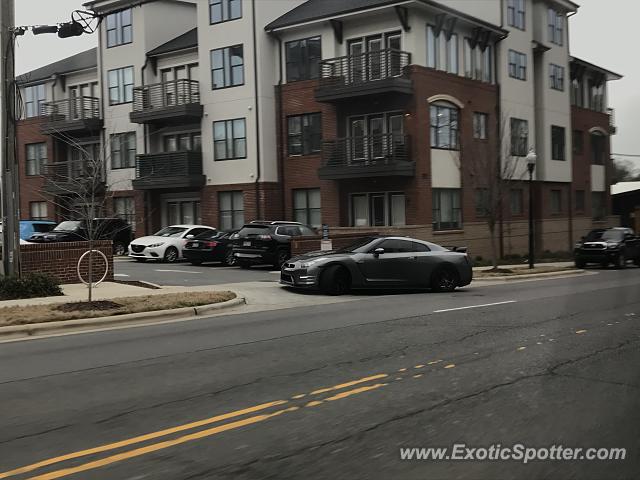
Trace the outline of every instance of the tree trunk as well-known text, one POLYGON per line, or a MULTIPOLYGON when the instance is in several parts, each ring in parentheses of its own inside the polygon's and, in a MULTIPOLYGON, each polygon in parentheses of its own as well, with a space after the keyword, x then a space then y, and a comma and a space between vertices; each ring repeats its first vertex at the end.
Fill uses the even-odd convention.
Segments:
POLYGON ((490 236, 491 256, 492 266, 494 270, 498 268, 498 259, 497 244, 495 232, 495 225, 490 225, 489 228, 490 236))

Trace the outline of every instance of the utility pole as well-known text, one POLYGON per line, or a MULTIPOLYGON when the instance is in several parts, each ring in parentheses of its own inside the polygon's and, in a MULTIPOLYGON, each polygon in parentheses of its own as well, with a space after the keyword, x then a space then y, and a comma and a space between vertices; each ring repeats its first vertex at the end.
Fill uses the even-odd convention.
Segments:
POLYGON ((14 0, 0 0, 0 133, 0 156, 2 233, 2 263, 4 275, 20 275, 19 198, 19 173, 16 146, 15 128, 16 122, 15 74, 14 67, 15 58, 14 45, 14 0))

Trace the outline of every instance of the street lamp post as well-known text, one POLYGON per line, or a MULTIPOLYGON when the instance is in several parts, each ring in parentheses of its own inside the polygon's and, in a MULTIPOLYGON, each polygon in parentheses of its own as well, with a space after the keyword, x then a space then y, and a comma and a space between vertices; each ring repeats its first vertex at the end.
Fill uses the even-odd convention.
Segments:
POLYGON ((533 189, 533 174, 536 166, 537 156, 533 148, 531 148, 526 157, 527 165, 527 169, 529 173, 529 253, 528 257, 529 263, 529 269, 534 269, 534 219, 533 206, 534 202, 533 189))

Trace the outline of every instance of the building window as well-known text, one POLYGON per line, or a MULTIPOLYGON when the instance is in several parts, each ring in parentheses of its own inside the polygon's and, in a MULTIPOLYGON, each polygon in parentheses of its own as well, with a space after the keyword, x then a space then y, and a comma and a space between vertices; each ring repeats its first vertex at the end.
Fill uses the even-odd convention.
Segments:
POLYGON ((26 144, 26 176, 44 175, 47 162, 47 147, 46 143, 26 144))
POLYGON ((224 22, 241 18, 242 16, 242 0, 209 0, 210 23, 212 24, 224 22))
POLYGON ((321 151, 321 113, 314 113, 312 114, 306 114, 288 117, 288 151, 289 155, 307 155, 321 151))
POLYGON ((508 0, 507 5, 507 9, 508 25, 517 28, 521 30, 525 30, 525 0, 508 0))
POLYGON ((510 211, 512 216, 519 216, 523 215, 523 189, 510 189, 510 211))
POLYGON ((564 32, 564 16, 558 12, 553 9, 548 9, 548 25, 549 41, 560 46, 564 45, 563 44, 564 32))
POLYGON ((484 113, 474 112, 473 119, 473 130, 474 138, 479 139, 487 139, 487 131, 488 115, 484 113))
POLYGON ((588 83, 589 89, 589 109, 601 112, 604 111, 604 105, 605 85, 604 81, 600 80, 590 79, 588 83))
POLYGON ((564 91, 564 75, 565 71, 564 67, 553 64, 549 64, 550 72, 550 87, 555 90, 564 91))
POLYGON ((351 195, 351 225, 356 227, 365 226, 402 226, 406 224, 406 203, 405 194, 401 192, 374 192, 370 193, 355 194, 351 195))
POLYGON ((460 193, 460 189, 433 189, 433 230, 445 230, 460 229, 462 226, 460 193))
POLYGON ((476 217, 484 217, 488 216, 491 212, 491 207, 490 192, 488 188, 477 188, 475 191, 475 205, 476 217))
POLYGON ((562 190, 557 190, 555 189, 550 191, 550 195, 551 213, 554 214, 558 214, 562 212, 562 190))
POLYGON ((214 137, 214 156, 215 160, 224 160, 246 158, 246 133, 245 118, 219 121, 213 123, 214 137))
POLYGON ((135 167, 136 155, 136 132, 125 132, 127 133, 113 134, 110 137, 111 168, 114 169, 130 168, 135 167))
POLYGON ((200 201, 194 200, 182 200, 180 201, 167 201, 165 213, 167 222, 170 225, 181 225, 201 224, 201 216, 200 201))
POLYGON ((526 156, 528 152, 528 122, 529 121, 515 118, 510 118, 511 140, 511 155, 522 157, 526 156))
POLYGON ((131 8, 107 15, 106 22, 107 44, 107 48, 132 43, 132 11, 131 8))
POLYGON ((465 77, 489 83, 493 82, 493 72, 492 47, 488 44, 483 51, 480 43, 475 43, 475 46, 472 48, 473 43, 471 39, 465 37, 464 46, 464 55, 465 77))
POLYGON ((594 220, 604 220, 607 214, 606 201, 605 196, 605 192, 592 192, 592 216, 594 220))
POLYGON ((36 202, 29 202, 30 219, 35 220, 43 220, 47 219, 48 215, 47 210, 47 203, 44 201, 40 201, 36 202))
POLYGON ((551 126, 552 153, 552 160, 559 160, 563 161, 566 160, 565 147, 565 128, 557 126, 551 126))
POLYGON ((438 36, 435 35, 436 31, 435 26, 427 25, 427 66, 433 68, 454 74, 458 74, 458 38, 457 34, 451 34, 448 39, 445 30, 441 29, 438 36))
POLYGON ((113 197, 113 207, 114 215, 119 218, 125 221, 135 230, 135 203, 133 197, 113 197))
POLYGON ((571 104, 580 107, 584 107, 584 82, 582 78, 574 78, 571 82, 571 104))
POLYGON ((605 153, 606 137, 599 133, 592 133, 590 136, 591 144, 592 164, 599 165, 604 165, 605 153))
POLYGON ((194 151, 198 152, 201 151, 201 132, 186 132, 184 133, 165 135, 163 138, 163 152, 186 151, 194 151))
POLYGON ((244 71, 243 48, 242 44, 233 46, 217 49, 211 51, 212 80, 212 88, 217 89, 242 85, 244 84, 244 71))
POLYGON ((508 56, 509 62, 509 77, 521 80, 526 80, 527 62, 527 58, 526 54, 521 53, 514 50, 509 50, 508 56))
POLYGON ((578 212, 584 212, 585 208, 585 191, 583 190, 576 190, 575 193, 575 211, 578 212))
POLYGON ((285 45, 286 57, 286 76, 287 82, 292 82, 302 80, 315 79, 319 77, 319 63, 321 59, 321 37, 315 37, 287 42, 285 45))
POLYGON ((134 76, 133 67, 126 67, 108 71, 108 79, 109 99, 110 105, 114 105, 133 102, 133 92, 134 76))
POLYGON ((430 123, 431 146, 433 148, 456 150, 458 149, 458 108, 450 103, 444 102, 435 102, 430 105, 430 123))
POLYGON ((321 198, 320 189, 297 189, 293 191, 293 216, 295 221, 315 227, 321 227, 321 198))
POLYGON ((25 117, 28 118, 39 116, 43 114, 42 107, 46 100, 45 84, 40 84, 25 88, 25 117))
POLYGON ((245 223, 244 212, 244 196, 242 191, 230 191, 226 192, 219 192, 219 213, 220 217, 219 222, 219 229, 228 231, 238 229, 245 223))
POLYGON ((576 155, 582 155, 584 147, 584 136, 583 131, 579 130, 574 130, 572 135, 573 145, 573 153, 576 155))

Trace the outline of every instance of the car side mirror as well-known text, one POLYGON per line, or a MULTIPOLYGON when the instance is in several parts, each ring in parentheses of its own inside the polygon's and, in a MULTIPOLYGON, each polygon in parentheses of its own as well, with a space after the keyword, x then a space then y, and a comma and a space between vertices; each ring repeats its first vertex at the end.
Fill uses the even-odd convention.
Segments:
POLYGON ((381 247, 377 248, 376 248, 373 253, 375 254, 373 255, 377 257, 385 253, 385 249, 381 247))

